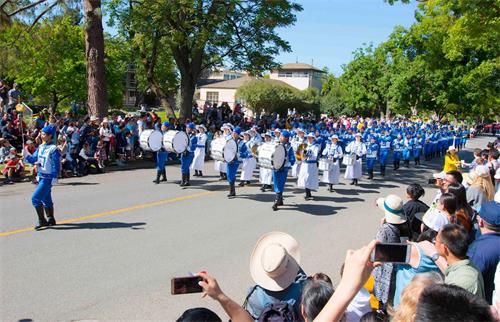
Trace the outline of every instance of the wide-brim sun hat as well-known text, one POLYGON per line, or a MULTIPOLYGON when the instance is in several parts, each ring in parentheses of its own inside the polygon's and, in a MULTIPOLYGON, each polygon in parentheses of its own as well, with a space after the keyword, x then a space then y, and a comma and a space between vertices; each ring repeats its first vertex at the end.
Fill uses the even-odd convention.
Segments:
POLYGON ((403 201, 398 195, 391 194, 384 198, 378 198, 376 203, 379 208, 384 211, 385 219, 387 223, 394 224, 401 224, 406 222, 407 220, 403 210, 403 201))
POLYGON ((422 222, 428 227, 433 230, 437 232, 445 225, 450 223, 448 218, 446 214, 442 213, 439 209, 435 208, 432 208, 427 211, 424 215, 422 219, 422 222))
POLYGON ((453 145, 448 147, 448 151, 456 151, 455 145, 454 147, 453 145))
POLYGON ((283 232, 271 232, 264 235, 257 241, 250 258, 250 274, 255 283, 267 290, 272 291, 281 291, 287 288, 292 284, 300 270, 300 252, 298 242, 291 236, 283 232))

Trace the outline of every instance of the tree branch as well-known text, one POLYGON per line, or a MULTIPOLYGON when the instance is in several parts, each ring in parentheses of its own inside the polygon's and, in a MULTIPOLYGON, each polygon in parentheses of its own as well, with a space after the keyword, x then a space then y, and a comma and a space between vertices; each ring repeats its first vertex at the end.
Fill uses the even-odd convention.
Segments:
POLYGON ((53 3, 53 4, 48 7, 41 13, 40 13, 27 30, 27 32, 30 32, 32 29, 41 18, 48 12, 58 4, 60 3, 58 2, 62 2, 65 0, 58 0, 53 3))
MULTIPOLYGON (((13 16, 19 13, 20 12, 27 10, 36 6, 40 4, 49 1, 47 0, 40 0, 36 2, 20 8, 11 13, 6 16, 10 17, 13 16)), ((11 1, 9 0, 7 0, 3 5, 2 3, 2 7, 7 3, 11 1)))

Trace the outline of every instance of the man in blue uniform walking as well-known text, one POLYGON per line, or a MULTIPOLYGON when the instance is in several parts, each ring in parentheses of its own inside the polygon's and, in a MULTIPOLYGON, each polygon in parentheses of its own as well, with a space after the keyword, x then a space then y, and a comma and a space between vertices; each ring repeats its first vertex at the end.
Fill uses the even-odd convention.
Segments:
POLYGON ((42 143, 32 156, 25 148, 24 152, 26 161, 33 164, 37 164, 38 185, 32 196, 32 203, 37 213, 38 223, 35 227, 35 231, 44 227, 56 225, 56 221, 54 215, 54 208, 51 193, 52 185, 56 183, 60 169, 60 152, 56 145, 53 144, 53 138, 56 133, 56 128, 52 125, 48 125, 43 128, 41 134, 42 143), (47 220, 44 215, 44 210, 47 217, 47 220))
POLYGON ((284 130, 281 134, 280 139, 280 143, 284 145, 286 153, 284 166, 280 169, 276 170, 275 168, 273 171, 273 176, 274 190, 276 194, 275 200, 272 208, 274 211, 278 210, 278 206, 283 206, 283 193, 289 169, 295 162, 295 155, 292 147, 289 141, 290 135, 290 131, 284 130))

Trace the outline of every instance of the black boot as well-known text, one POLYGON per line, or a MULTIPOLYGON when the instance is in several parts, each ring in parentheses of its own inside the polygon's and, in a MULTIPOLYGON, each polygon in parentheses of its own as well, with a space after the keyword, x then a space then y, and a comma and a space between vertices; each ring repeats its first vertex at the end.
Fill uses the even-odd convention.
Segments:
POLYGON ((223 180, 227 180, 227 173, 223 173, 223 180))
POLYGON ((161 175, 161 170, 157 170, 157 173, 155 181, 154 179, 153 181, 155 184, 159 184, 161 175))
POLYGON ((393 163, 393 169, 396 170, 397 170, 397 163, 395 160, 393 163))
POLYGON ((333 192, 334 191, 333 188, 333 184, 329 184, 328 192, 329 190, 329 192, 333 192))
POLYGON ((358 179, 354 179, 354 185, 357 186, 358 184, 358 179))
POLYGON ((274 211, 278 210, 278 206, 283 206, 283 200, 282 193, 277 193, 275 199, 274 203, 272 207, 273 211, 274 211))
POLYGON ((48 226, 52 226, 56 225, 56 221, 54 215, 54 208, 52 207, 50 208, 45 208, 45 212, 47 217, 48 226))
POLYGON ((371 179, 369 180, 373 179, 373 169, 369 169, 368 172, 369 176, 368 174, 368 179, 371 179))
POLYGON ((166 170, 167 169, 163 169, 161 172, 161 178, 162 176, 161 181, 161 182, 165 182, 167 181, 166 170))
POLYGON ((278 195, 278 206, 282 206, 284 205, 283 198, 283 194, 281 193, 276 194, 278 195))
POLYGON ((354 185, 355 183, 355 179, 353 179, 350 184, 350 185, 354 185))
POLYGON ((222 172, 220 172, 220 176, 219 181, 223 181, 224 179, 224 173, 222 172))
POLYGON ((385 176, 385 170, 386 166, 385 165, 381 165, 381 176, 385 176))
POLYGON ((35 207, 35 209, 37 213, 38 219, 38 224, 33 228, 36 230, 42 229, 44 227, 48 226, 48 223, 44 215, 44 208, 41 206, 37 206, 39 207, 35 207))
POLYGON ((266 186, 268 185, 263 184, 261 188, 259 189, 263 192, 267 191, 266 190, 266 186))
POLYGON ((313 199, 313 198, 311 194, 311 190, 306 188, 305 190, 306 194, 304 198, 306 199, 304 200, 309 200, 313 199))
POLYGON ((239 185, 237 185, 241 187, 245 186, 245 181, 240 181, 239 185))
POLYGON ((200 177, 203 177, 203 174, 201 170, 198 172, 198 176, 200 177))
POLYGON ((270 190, 274 190, 273 189, 272 185, 266 185, 266 188, 270 190))
POLYGON ((195 172, 193 176, 193 177, 197 177, 198 175, 198 170, 195 170, 195 172))
POLYGON ((182 173, 182 178, 180 184, 180 186, 185 186, 186 180, 186 174, 182 173))
POLYGON ((236 196, 235 189, 235 182, 230 182, 230 191, 228 195, 226 196, 229 198, 235 197, 236 196))
POLYGON ((185 175, 185 181, 184 186, 190 186, 190 175, 189 170, 185 175))

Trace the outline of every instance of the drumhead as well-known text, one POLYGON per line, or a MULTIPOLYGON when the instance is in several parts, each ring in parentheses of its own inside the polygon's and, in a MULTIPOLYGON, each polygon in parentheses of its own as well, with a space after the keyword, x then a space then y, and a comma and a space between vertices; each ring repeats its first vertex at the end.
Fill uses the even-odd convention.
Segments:
POLYGON ((226 141, 223 152, 224 159, 226 162, 230 162, 234 160, 236 156, 237 152, 237 142, 232 139, 226 141))
POLYGON ((273 165, 274 169, 280 169, 284 166, 286 159, 285 161, 286 156, 286 152, 284 147, 282 144, 278 144, 275 146, 275 150, 273 156, 273 165))
POLYGON ((178 131, 175 135, 172 140, 173 149, 174 149, 176 153, 183 153, 188 147, 189 142, 189 138, 187 134, 186 133, 182 131, 178 131))
POLYGON ((162 146, 162 134, 160 131, 152 130, 145 130, 141 133, 140 138, 140 145, 143 150, 149 151, 153 151, 155 152, 160 150, 162 146))
POLYGON ((214 139, 211 143, 210 156, 211 154, 212 159, 219 161, 225 161, 224 157, 223 156, 223 152, 226 141, 224 138, 216 138, 218 139, 214 139))

